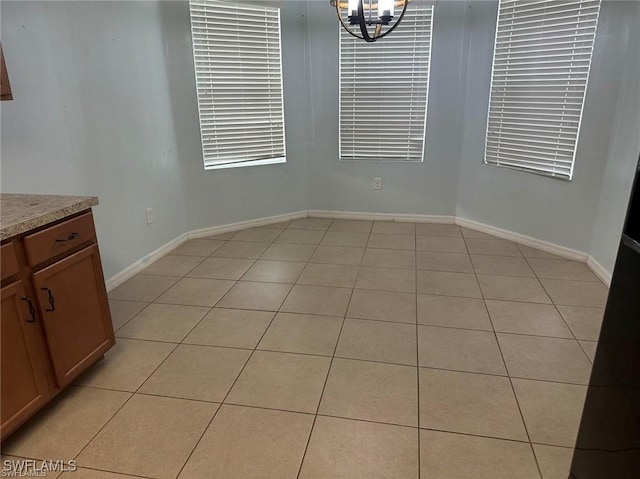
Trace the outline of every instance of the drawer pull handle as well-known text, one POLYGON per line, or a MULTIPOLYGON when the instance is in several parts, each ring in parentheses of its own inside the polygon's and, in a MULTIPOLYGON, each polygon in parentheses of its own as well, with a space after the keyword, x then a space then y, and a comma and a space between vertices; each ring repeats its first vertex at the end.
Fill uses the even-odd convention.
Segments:
POLYGON ((30 318, 32 318, 25 321, 29 323, 33 323, 36 321, 35 316, 35 309, 31 300, 27 297, 23 297, 22 300, 27 302, 29 309, 30 318))
POLYGON ((57 239, 54 241, 61 243, 73 240, 79 237, 79 233, 75 232, 72 232, 68 237, 61 239, 57 239))
POLYGON ((45 287, 41 288, 43 291, 47 291, 48 295, 48 300, 50 307, 50 308, 45 309, 45 311, 50 312, 56 311, 55 310, 55 299, 50 289, 45 287))

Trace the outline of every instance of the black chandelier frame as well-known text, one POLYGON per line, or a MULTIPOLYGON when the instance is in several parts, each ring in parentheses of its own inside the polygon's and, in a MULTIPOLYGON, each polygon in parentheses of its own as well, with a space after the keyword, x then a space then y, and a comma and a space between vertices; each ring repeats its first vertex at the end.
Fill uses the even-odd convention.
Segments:
POLYGON ((371 0, 370 1, 368 19, 365 17, 364 6, 365 0, 358 0, 357 18, 352 15, 347 16, 351 25, 359 25, 361 36, 354 33, 344 21, 341 11, 340 0, 332 0, 331 3, 335 5, 337 16, 342 26, 348 33, 356 38, 370 42, 374 42, 388 35, 398 27, 405 15, 408 5, 411 0, 402 0, 403 8, 398 19, 386 32, 380 33, 383 25, 388 25, 392 18, 389 14, 374 19, 372 15, 373 8, 371 0), (373 36, 368 32, 368 27, 372 25, 376 25, 373 36))

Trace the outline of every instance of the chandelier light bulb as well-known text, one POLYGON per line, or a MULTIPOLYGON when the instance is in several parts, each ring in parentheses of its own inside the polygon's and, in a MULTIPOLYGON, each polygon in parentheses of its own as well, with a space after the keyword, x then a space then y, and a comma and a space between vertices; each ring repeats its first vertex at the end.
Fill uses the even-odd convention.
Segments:
POLYGON ((359 0, 348 0, 348 6, 347 10, 350 17, 353 16, 357 17, 358 13, 358 6, 359 0))
POLYGON ((394 8, 395 0, 378 0, 378 18, 385 24, 389 24, 387 23, 393 18, 394 12, 394 8))

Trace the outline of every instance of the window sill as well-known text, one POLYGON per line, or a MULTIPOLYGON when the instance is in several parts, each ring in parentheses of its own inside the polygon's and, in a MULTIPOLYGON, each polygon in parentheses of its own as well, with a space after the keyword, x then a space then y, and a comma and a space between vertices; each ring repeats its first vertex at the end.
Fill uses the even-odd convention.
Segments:
POLYGON ((274 158, 262 160, 254 160, 242 162, 231 163, 221 164, 205 165, 203 169, 207 170, 228 169, 235 168, 268 165, 277 164, 281 164, 286 163, 286 157, 281 157, 279 158, 274 158))

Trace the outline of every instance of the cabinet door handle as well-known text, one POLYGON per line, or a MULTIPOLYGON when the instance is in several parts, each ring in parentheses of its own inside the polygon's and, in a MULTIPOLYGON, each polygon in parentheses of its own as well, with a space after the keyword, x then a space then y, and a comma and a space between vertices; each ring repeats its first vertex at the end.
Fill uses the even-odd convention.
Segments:
POLYGON ((55 299, 53 295, 51 290, 48 288, 44 287, 40 290, 47 291, 48 295, 48 300, 50 307, 50 308, 45 309, 45 311, 50 312, 56 311, 55 310, 55 299))
POLYGON ((60 239, 56 239, 55 241, 60 243, 73 240, 79 237, 79 233, 75 232, 73 232, 66 237, 67 238, 60 239))
POLYGON ((30 319, 25 322, 32 323, 36 321, 35 316, 35 309, 31 300, 27 297, 23 297, 22 300, 27 302, 29 309, 30 319))

